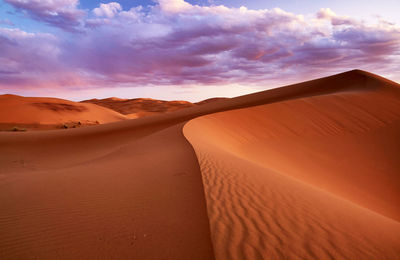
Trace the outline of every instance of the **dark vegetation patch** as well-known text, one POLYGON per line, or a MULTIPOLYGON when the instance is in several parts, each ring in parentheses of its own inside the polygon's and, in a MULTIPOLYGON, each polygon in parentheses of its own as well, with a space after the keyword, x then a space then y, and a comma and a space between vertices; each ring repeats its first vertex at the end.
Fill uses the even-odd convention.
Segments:
POLYGON ((26 128, 23 128, 15 126, 10 130, 8 131, 19 132, 25 132, 26 130, 26 128))

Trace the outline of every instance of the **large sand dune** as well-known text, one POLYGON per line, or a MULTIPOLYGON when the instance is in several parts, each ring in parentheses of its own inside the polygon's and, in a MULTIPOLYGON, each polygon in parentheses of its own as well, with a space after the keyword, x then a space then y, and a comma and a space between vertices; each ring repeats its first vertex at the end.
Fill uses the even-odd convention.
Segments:
POLYGON ((199 159, 204 182, 216 259, 335 259, 397 259, 400 255, 400 164, 398 157, 400 150, 400 90, 396 84, 367 87, 377 78, 368 78, 363 83, 365 88, 351 89, 330 94, 295 99, 204 116, 190 121, 184 128, 185 135, 192 144, 199 159))
POLYGON ((400 253, 399 194, 399 164, 396 159, 399 149, 399 89, 395 83, 362 71, 353 71, 321 79, 226 100, 221 100, 165 114, 78 129, 18 133, 0 132, 0 259, 75 259, 79 258, 128 259, 301 259, 395 259, 400 253), (185 139, 182 129, 193 147, 185 139))

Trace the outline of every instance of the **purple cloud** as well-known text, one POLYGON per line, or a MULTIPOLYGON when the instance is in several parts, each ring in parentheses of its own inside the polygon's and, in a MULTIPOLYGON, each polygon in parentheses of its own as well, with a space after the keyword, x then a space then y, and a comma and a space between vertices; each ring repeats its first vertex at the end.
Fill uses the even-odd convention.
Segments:
MULTIPOLYGON (((88 17, 82 17, 82 11, 76 8, 77 1, 69 0, 61 0, 57 10, 68 10, 75 14, 61 23, 73 26, 77 23, 84 25, 80 27, 83 33, 76 33, 69 37, 57 37, 49 34, 30 34, 17 29, 13 31, 4 28, 0 30, 0 56, 2 60, 0 70, 0 87, 13 84, 21 86, 44 85, 54 85, 66 88, 102 86, 184 85, 189 84, 265 84, 278 78, 297 80, 320 75, 321 71, 327 74, 355 68, 360 68, 382 73, 400 68, 399 60, 400 50, 400 30, 398 26, 380 21, 373 25, 335 14, 329 9, 322 9, 313 17, 305 17, 286 12, 280 9, 264 10, 250 10, 246 8, 230 8, 223 6, 202 6, 192 5, 181 0, 168 1, 160 0, 158 5, 146 9, 139 7, 124 11, 117 2, 102 4, 91 12, 88 17)), ((23 7, 36 17, 46 17, 44 9, 56 8, 52 1, 45 2, 42 7, 29 8, 23 7)), ((15 0, 6 0, 10 2, 23 2, 15 0)), ((23 3, 34 3, 26 0, 23 3)), ((41 20, 49 23, 45 18, 41 20)))
POLYGON ((78 73, 62 62, 59 55, 64 51, 59 48, 60 41, 54 35, 42 33, 37 34, 33 33, 27 33, 19 29, 0 28, 0 85, 7 89, 25 88, 46 87, 57 87, 72 84, 81 84, 82 80, 78 73))
POLYGON ((67 31, 77 31, 76 27, 80 24, 80 20, 82 19, 85 14, 85 11, 78 9, 77 6, 79 4, 79 0, 3 0, 6 2, 23 12, 24 12, 34 19, 55 26, 59 27, 67 31))

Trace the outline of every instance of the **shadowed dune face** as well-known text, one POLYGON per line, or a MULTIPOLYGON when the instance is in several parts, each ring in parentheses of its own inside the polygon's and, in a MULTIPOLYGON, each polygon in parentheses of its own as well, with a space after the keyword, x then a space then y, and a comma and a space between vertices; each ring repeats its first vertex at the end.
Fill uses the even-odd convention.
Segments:
POLYGON ((266 256, 272 259, 308 259, 312 258, 323 259, 335 258, 346 259, 395 259, 400 254, 400 164, 397 157, 400 152, 400 90, 397 85, 384 83, 379 87, 367 88, 373 78, 362 82, 366 88, 334 92, 330 94, 304 97, 236 110, 217 113, 194 119, 185 125, 184 133, 193 146, 199 159, 204 182, 213 241, 217 259, 262 259, 266 256))
POLYGON ((128 119, 125 116, 106 108, 91 104, 83 104, 61 99, 51 98, 22 97, 13 95, 2 95, 0 98, 0 130, 9 130, 13 127, 21 127, 29 129, 52 129, 59 128, 65 125, 67 127, 77 127, 87 125, 93 125, 103 123, 108 123, 128 119))

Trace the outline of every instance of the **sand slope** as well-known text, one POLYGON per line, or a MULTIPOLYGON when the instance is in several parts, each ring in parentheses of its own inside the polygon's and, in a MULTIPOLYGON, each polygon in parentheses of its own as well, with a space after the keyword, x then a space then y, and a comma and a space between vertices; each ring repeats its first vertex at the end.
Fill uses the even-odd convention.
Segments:
MULTIPOLYGON (((395 176, 387 175, 395 188, 356 202, 351 195, 366 190, 364 182, 357 191, 337 188, 359 177, 351 173, 349 179, 341 171, 333 185, 323 186, 336 178, 328 172, 329 181, 318 180, 316 170, 303 158, 294 156, 293 167, 283 168, 288 161, 285 154, 303 142, 310 143, 308 154, 317 154, 319 141, 324 139, 319 149, 326 151, 329 144, 343 142, 349 128, 354 136, 369 136, 352 143, 355 152, 360 151, 359 142, 369 142, 368 151, 376 151, 380 160, 384 157, 381 146, 395 152, 398 147, 395 140, 388 140, 397 134, 397 85, 374 75, 360 71, 352 71, 330 77, 231 99, 217 101, 164 114, 84 128, 20 133, 0 132, 0 250, 0 259, 89 259, 213 259, 214 255, 219 259, 250 259, 311 258, 394 259, 399 252, 399 224, 395 219, 397 210, 395 197, 385 204, 381 200, 391 194, 397 195, 395 176), (381 94, 375 96, 384 107, 375 113, 360 107, 370 116, 363 116, 360 124, 354 125, 350 119, 345 119, 345 129, 327 127, 335 116, 328 113, 327 119, 310 127, 311 122, 291 119, 292 112, 310 111, 309 104, 326 104, 320 98, 335 96, 339 93, 352 93, 357 97, 376 90, 381 94), (289 108, 280 120, 274 113, 282 110, 278 107, 270 113, 274 120, 266 120, 266 103, 289 108), (311 130, 304 140, 284 124, 283 120, 300 125, 301 132, 311 130), (272 164, 257 152, 273 154, 274 150, 265 148, 267 144, 274 148, 282 148, 274 155, 277 162, 272 164), (195 119, 186 125, 184 132, 194 147, 198 158, 181 131, 185 122, 197 117, 221 111, 228 111, 195 119), (316 145, 307 140, 315 138, 316 145), (237 142, 237 134, 244 137, 237 142), (311 170, 309 174, 304 174, 303 170, 311 170), (293 107, 284 102, 293 102, 293 107), (296 163, 301 170, 296 172, 296 163)), ((321 111, 342 103, 352 106, 352 97, 343 98, 340 94, 338 99, 321 111)), ((398 166, 393 157, 388 156, 383 161, 393 172, 398 166)), ((367 186, 379 190, 387 182, 383 180, 386 175, 380 174, 376 185, 367 186)), ((320 158, 323 170, 337 155, 328 153, 325 161, 320 158)), ((311 118, 322 120, 323 116, 314 111, 311 118)), ((333 151, 340 152, 348 148, 343 144, 333 151)), ((358 154, 357 163, 365 159, 363 154, 358 154)), ((356 106, 367 104, 357 100, 356 106)))
POLYGON ((91 104, 83 104, 61 99, 53 98, 24 97, 13 95, 0 95, 0 128, 3 130, 8 130, 10 126, 21 126, 29 128, 43 128, 47 129, 58 128, 64 124, 73 125, 90 125, 114 122, 127 119, 126 117, 116 112, 106 108, 91 104))
POLYGON ((400 166, 398 159, 400 148, 400 89, 398 85, 358 70, 355 74, 367 76, 343 89, 334 82, 321 81, 320 89, 337 89, 332 93, 298 98, 204 116, 190 121, 184 128, 185 135, 193 146, 199 159, 205 188, 212 235, 217 259, 397 259, 400 254, 400 166))

